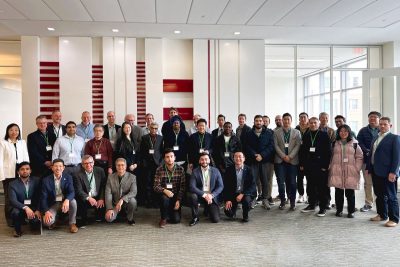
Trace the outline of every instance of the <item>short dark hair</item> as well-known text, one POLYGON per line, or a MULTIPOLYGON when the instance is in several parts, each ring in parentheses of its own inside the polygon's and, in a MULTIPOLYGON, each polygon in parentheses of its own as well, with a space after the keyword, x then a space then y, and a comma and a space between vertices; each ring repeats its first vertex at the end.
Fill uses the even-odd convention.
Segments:
POLYGON ((24 161, 22 162, 18 164, 17 164, 16 169, 17 173, 20 169, 20 168, 27 165, 30 166, 30 163, 28 161, 24 161))
POLYGON ((40 119, 46 119, 48 118, 44 115, 38 115, 35 120, 36 121, 40 119))
POLYGON ((76 123, 73 121, 68 121, 66 124, 66 128, 71 124, 75 125, 76 127, 76 123))
POLYGON ((262 115, 258 115, 260 114, 254 116, 254 121, 259 118, 261 118, 262 120, 262 115))
POLYGON ((290 117, 291 121, 292 119, 292 117, 290 113, 284 113, 282 116, 282 118, 286 117, 290 117))
POLYGON ((344 128, 348 133, 349 133, 347 138, 346 139, 347 143, 348 142, 352 140, 352 131, 350 127, 351 126, 349 126, 345 124, 340 126, 339 126, 337 130, 337 135, 336 140, 341 140, 340 134, 339 134, 341 130, 342 129, 344 128))
POLYGON ((217 118, 217 119, 222 118, 225 120, 226 119, 224 115, 223 114, 219 114, 217 118))
POLYGON ((230 124, 232 127, 232 123, 228 121, 226 121, 223 126, 226 126, 224 125, 230 124))
POLYGON ((7 126, 5 135, 4 139, 7 140, 9 139, 9 135, 8 132, 11 128, 15 126, 16 127, 18 128, 19 133, 17 137, 17 140, 21 140, 21 131, 19 126, 15 123, 12 123, 7 126))
POLYGON ((173 110, 177 112, 178 112, 177 108, 173 107, 170 107, 169 110, 169 112, 173 110))
POLYGON ((171 148, 166 148, 163 153, 163 157, 165 157, 165 155, 170 153, 174 153, 175 156, 174 150, 171 148))
POLYGON ((308 118, 309 117, 308 113, 304 112, 300 112, 302 113, 299 113, 298 117, 299 115, 299 117, 303 115, 304 115, 308 118))
POLYGON ((261 117, 266 118, 270 119, 269 116, 265 115, 264 115, 261 117))
POLYGON ((61 162, 63 165, 64 166, 65 165, 64 161, 60 158, 57 158, 52 161, 53 166, 56 162, 57 163, 61 162))
POLYGON ((203 152, 199 154, 199 160, 202 156, 206 156, 207 155, 210 159, 210 156, 208 152, 203 152))
POLYGON ((334 119, 336 120, 337 119, 342 119, 346 124, 346 118, 344 116, 340 115, 336 115, 334 119))
POLYGON ((201 118, 197 121, 196 125, 197 125, 202 122, 206 123, 204 124, 207 125, 207 121, 205 119, 201 118))
POLYGON ((246 114, 242 113, 241 112, 238 116, 238 118, 242 116, 243 117, 246 119, 247 119, 246 114))
POLYGON ((390 123, 391 123, 391 119, 389 117, 383 116, 385 117, 381 117, 380 120, 381 122, 381 120, 385 120, 389 122, 390 123))
POLYGON ((377 111, 372 111, 368 113, 368 117, 372 115, 375 115, 379 117, 380 119, 382 117, 381 113, 377 111))

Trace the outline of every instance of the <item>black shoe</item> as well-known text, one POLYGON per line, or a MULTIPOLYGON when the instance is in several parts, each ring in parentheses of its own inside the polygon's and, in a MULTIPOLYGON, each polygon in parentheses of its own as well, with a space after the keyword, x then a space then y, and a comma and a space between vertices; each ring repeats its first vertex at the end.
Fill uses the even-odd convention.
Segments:
POLYGON ((189 226, 193 226, 197 224, 199 221, 200 220, 196 217, 194 218, 190 221, 189 226))
POLYGON ((307 207, 301 210, 301 212, 305 213, 310 212, 314 212, 315 211, 315 207, 314 207, 310 205, 307 206, 307 207))
POLYGON ((320 217, 324 217, 326 214, 326 210, 325 209, 321 209, 318 213, 317 216, 320 217))
POLYGON ((281 202, 279 206, 280 211, 281 210, 284 210, 285 208, 286 203, 285 202, 281 202))
POLYGON ((354 213, 348 213, 347 218, 354 218, 354 213))
POLYGON ((343 212, 337 211, 335 215, 337 217, 342 217, 343 216, 343 212))
POLYGON ((263 197, 261 195, 257 197, 257 201, 262 201, 263 199, 263 197))
POLYGON ((20 231, 21 232, 14 231, 13 234, 14 237, 18 238, 22 236, 22 232, 20 231))
POLYGON ((296 210, 296 206, 295 205, 291 205, 289 210, 291 211, 295 211, 296 210))
POLYGON ((135 221, 132 219, 133 220, 128 220, 128 224, 132 226, 135 225, 135 221))
POLYGON ((248 217, 244 217, 242 220, 243 223, 245 223, 249 222, 249 218, 248 217))
POLYGON ((331 208, 328 204, 325 208, 325 210, 331 210, 331 208))

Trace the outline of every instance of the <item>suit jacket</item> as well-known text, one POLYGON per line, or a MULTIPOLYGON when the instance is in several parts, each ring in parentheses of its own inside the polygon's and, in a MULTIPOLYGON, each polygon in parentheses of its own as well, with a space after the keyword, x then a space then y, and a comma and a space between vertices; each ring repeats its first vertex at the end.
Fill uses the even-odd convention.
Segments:
POLYGON ((275 154, 273 131, 267 128, 262 128, 260 136, 257 136, 253 130, 246 132, 242 139, 242 145, 244 149, 246 157, 246 161, 250 164, 257 163, 256 159, 255 154, 259 154, 263 157, 261 163, 271 162, 275 154))
MULTIPOLYGON (((109 139, 110 139, 108 128, 108 124, 104 124, 106 125, 103 125, 104 134, 103 137, 109 139)), ((117 134, 119 130, 121 127, 121 126, 116 124, 114 125, 115 127, 115 133, 117 134)))
POLYGON ((318 135, 315 137, 315 141, 314 145, 315 149, 315 152, 310 152, 310 147, 312 146, 311 141, 311 134, 315 135, 315 132, 309 131, 303 135, 302 142, 299 155, 300 166, 303 166, 305 171, 308 172, 317 169, 328 169, 330 163, 331 157, 331 140, 326 132, 318 131, 318 135))
MULTIPOLYGON (((49 210, 51 206, 53 206, 56 202, 56 195, 54 177, 54 173, 42 179, 41 193, 40 200, 40 209, 43 213, 49 210)), ((72 177, 68 174, 62 173, 61 181, 60 185, 64 199, 73 200, 75 196, 75 193, 73 185, 73 181, 72 177)))
POLYGON ((239 125, 236 129, 236 136, 238 136, 242 144, 243 147, 243 142, 247 132, 251 131, 252 129, 251 127, 246 124, 245 124, 242 129, 239 137, 238 132, 239 128, 240 129, 239 125))
MULTIPOLYGON (((219 127, 215 129, 211 132, 211 133, 213 137, 214 141, 218 136, 219 138, 218 134, 220 129, 219 127)), ((224 133, 220 134, 223 135, 223 134, 224 133)))
MULTIPOLYGON (((214 167, 210 166, 209 165, 210 171, 210 191, 213 196, 213 198, 217 203, 218 201, 218 197, 221 192, 222 192, 224 187, 222 177, 218 169, 214 167)), ((189 185, 189 190, 191 193, 195 193, 199 198, 204 194, 203 187, 203 179, 202 174, 201 167, 198 167, 193 170, 190 180, 189 185)))
MULTIPOLYGON (((228 167, 223 180, 224 182, 224 188, 223 193, 225 201, 234 201, 236 197, 237 193, 237 180, 236 169, 235 165, 228 167)), ((254 197, 257 195, 256 186, 256 181, 254 177, 250 168, 245 164, 243 168, 242 180, 243 186, 240 192, 246 196, 254 197)))
POLYGON ((142 140, 140 150, 141 151, 140 156, 140 161, 143 165, 143 167, 157 166, 161 164, 162 159, 163 147, 163 136, 159 135, 156 135, 156 140, 154 146, 152 143, 151 138, 149 134, 147 134, 142 137, 142 140), (154 153, 150 155, 149 151, 150 149, 154 149, 154 153))
POLYGON ((164 145, 164 149, 169 148, 173 149, 174 145, 175 147, 175 141, 178 146, 179 146, 179 150, 178 151, 174 151, 176 157, 176 161, 183 161, 187 162, 188 161, 187 156, 188 152, 189 134, 184 129, 180 129, 177 139, 176 138, 175 133, 172 131, 166 133, 168 134, 164 135, 163 134, 164 145))
MULTIPOLYGON (((37 176, 41 176, 47 174, 50 170, 44 163, 52 160, 52 150, 47 151, 46 147, 47 145, 45 137, 39 130, 29 134, 27 138, 27 145, 28 151, 30 158, 30 162, 32 169, 33 174, 37 176)), ((56 140, 56 135, 52 132, 47 131, 47 137, 49 145, 53 147, 56 140)))
MULTIPOLYGON (((76 196, 76 198, 82 201, 83 202, 85 202, 87 197, 89 197, 90 187, 89 181, 88 181, 86 173, 82 166, 80 166, 80 170, 78 172, 74 173, 74 181, 76 196)), ((93 173, 95 181, 96 188, 97 194, 96 199, 103 199, 104 201, 104 194, 106 182, 106 177, 103 169, 99 167, 95 166, 94 165, 93 173)))
MULTIPOLYGON (((188 157, 189 155, 189 163, 196 165, 194 166, 198 166, 199 162, 199 151, 201 147, 200 140, 200 134, 197 132, 189 136, 189 152, 188 157)), ((205 131, 204 138, 204 139, 202 143, 202 147, 204 150, 208 150, 209 152, 210 157, 211 157, 213 150, 213 139, 212 135, 206 132, 205 131)))
POLYGON ((133 198, 135 198, 137 193, 137 189, 136 176, 128 172, 125 173, 122 179, 120 184, 117 172, 109 175, 108 178, 105 190, 105 197, 106 209, 109 210, 113 209, 120 199, 123 199, 124 202, 127 203, 133 198))
MULTIPOLYGON (((291 159, 290 164, 294 165, 298 165, 299 163, 299 159, 298 155, 300 148, 302 140, 301 139, 301 134, 298 130, 291 128, 290 134, 288 151, 288 155, 291 159)), ((275 154, 275 158, 274 162, 279 164, 283 162, 282 157, 286 156, 285 151, 285 147, 284 132, 282 126, 275 131, 274 132, 274 140, 275 154)))
POLYGON ((393 173, 399 176, 400 160, 400 136, 390 133, 388 133, 381 141, 378 145, 374 153, 372 152, 374 144, 378 137, 378 136, 373 139, 371 145, 371 151, 368 162, 367 167, 368 171, 373 171, 377 176, 384 177, 388 177, 389 173, 393 173), (371 162, 372 158, 372 154, 373 154, 374 158, 374 162, 373 167, 371 162))
POLYGON ((220 166, 221 166, 226 169, 228 167, 234 164, 233 157, 234 153, 238 151, 241 151, 241 144, 239 139, 234 135, 232 135, 229 141, 228 146, 228 151, 226 151, 224 135, 223 134, 219 136, 218 136, 214 142, 213 156, 214 162, 215 160, 216 167, 220 168, 220 166), (225 157, 225 152, 229 152, 230 156, 229 157, 225 157))
POLYGON ((39 209, 40 191, 40 178, 32 176, 29 179, 29 187, 28 196, 26 196, 25 186, 21 179, 18 178, 10 183, 9 188, 9 196, 10 206, 14 208, 21 209, 25 206, 24 200, 29 199, 31 200, 31 205, 27 205, 34 211, 39 209))
POLYGON ((61 128, 59 133, 58 136, 55 134, 53 125, 52 123, 48 123, 47 129, 48 133, 54 135, 55 138, 57 138, 65 135, 66 133, 66 129, 65 125, 60 125, 61 128))

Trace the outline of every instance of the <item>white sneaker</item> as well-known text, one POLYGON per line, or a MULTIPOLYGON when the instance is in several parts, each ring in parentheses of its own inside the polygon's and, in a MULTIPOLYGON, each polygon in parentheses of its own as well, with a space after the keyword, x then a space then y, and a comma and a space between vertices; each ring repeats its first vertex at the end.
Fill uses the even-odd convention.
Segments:
POLYGON ((297 200, 296 202, 299 203, 304 203, 304 196, 300 195, 297 200))

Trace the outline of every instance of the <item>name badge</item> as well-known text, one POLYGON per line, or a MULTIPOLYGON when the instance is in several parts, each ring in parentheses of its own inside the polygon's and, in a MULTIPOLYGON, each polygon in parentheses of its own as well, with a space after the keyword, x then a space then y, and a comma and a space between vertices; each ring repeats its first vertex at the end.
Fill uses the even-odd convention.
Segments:
POLYGON ((73 153, 69 153, 69 157, 71 158, 75 155, 73 153))
POLYGON ((173 188, 172 183, 167 183, 166 186, 167 189, 172 189, 173 188))
POLYGON ((179 149, 179 146, 173 146, 173 150, 176 151, 180 150, 179 149))
POLYGON ((149 149, 149 154, 154 154, 155 150, 153 149, 149 149))
POLYGON ((86 143, 91 139, 85 139, 85 143, 86 143))
POLYGON ((27 199, 25 200, 24 201, 24 205, 31 205, 31 199, 27 199))
POLYGON ((199 150, 199 153, 203 153, 204 151, 203 147, 202 149, 201 147, 199 150))
POLYGON ((310 147, 310 151, 309 149, 310 152, 315 152, 316 151, 315 147, 310 147))
POLYGON ((51 145, 47 145, 46 147, 46 151, 51 151, 52 149, 51 145))
POLYGON ((344 158, 343 161, 343 162, 347 163, 348 162, 348 158, 344 158))
POLYGON ((230 153, 228 152, 224 152, 224 157, 230 157, 230 153))
POLYGON ((134 150, 132 152, 133 155, 136 154, 134 150))
POLYGON ((101 158, 101 154, 95 154, 95 159, 96 159, 100 160, 101 158))
POLYGON ((284 145, 285 148, 288 148, 289 146, 288 142, 287 144, 286 142, 284 145))
POLYGON ((60 195, 61 196, 56 196, 56 202, 61 202, 62 200, 62 196, 60 195))

